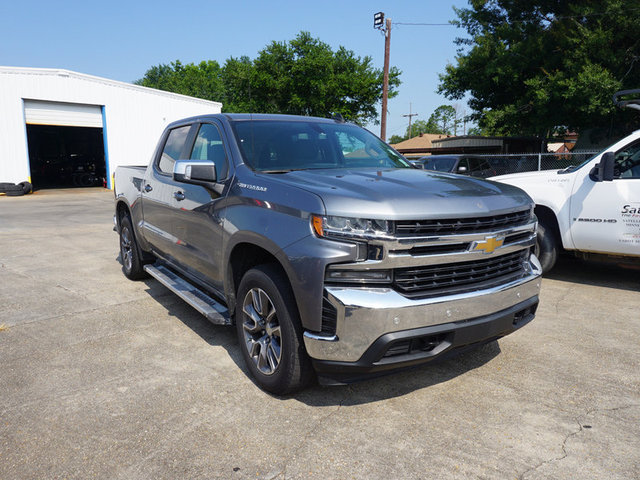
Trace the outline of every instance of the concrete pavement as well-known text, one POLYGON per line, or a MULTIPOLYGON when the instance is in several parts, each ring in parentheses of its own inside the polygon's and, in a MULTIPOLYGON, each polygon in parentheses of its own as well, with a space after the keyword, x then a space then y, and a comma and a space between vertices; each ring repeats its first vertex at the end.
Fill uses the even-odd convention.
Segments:
POLYGON ((452 479, 640 479, 640 273, 566 259, 543 281, 540 307, 534 322, 506 338, 445 362, 346 387, 313 387, 292 397, 276 398, 257 389, 245 372, 233 329, 212 325, 154 280, 131 282, 124 277, 118 259, 118 238, 112 230, 113 193, 94 190, 40 193, 23 197, 0 197, 0 479, 305 479, 452 479))

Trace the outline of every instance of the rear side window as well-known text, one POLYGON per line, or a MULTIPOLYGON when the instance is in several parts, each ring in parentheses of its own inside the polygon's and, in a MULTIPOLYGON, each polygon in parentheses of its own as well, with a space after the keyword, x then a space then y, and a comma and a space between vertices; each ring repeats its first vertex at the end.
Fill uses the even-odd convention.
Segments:
POLYGON ((215 125, 209 124, 202 124, 198 133, 190 158, 192 160, 208 160, 214 162, 216 169, 217 176, 220 180, 226 178, 228 169, 224 146, 218 129, 215 125))
POLYGON ((161 156, 158 165, 159 170, 163 173, 172 174, 175 161, 178 160, 184 148, 187 137, 191 126, 187 125, 188 126, 179 127, 171 130, 168 136, 161 156))

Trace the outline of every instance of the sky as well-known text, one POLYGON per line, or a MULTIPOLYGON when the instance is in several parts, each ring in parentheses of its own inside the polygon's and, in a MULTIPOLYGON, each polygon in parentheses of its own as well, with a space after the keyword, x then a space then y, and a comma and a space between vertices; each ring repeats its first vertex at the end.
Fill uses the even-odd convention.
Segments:
MULTIPOLYGON (((468 2, 461 0, 397 1, 393 2, 352 0, 296 1, 224 1, 210 0, 171 2, 162 0, 150 1, 29 1, 3 0, 0 4, 0 65, 65 69, 121 81, 130 82, 143 77, 149 67, 178 60, 184 63, 216 60, 222 65, 228 57, 248 56, 254 59, 260 50, 273 41, 290 41, 301 31, 306 31, 336 49, 341 45, 362 57, 371 56, 374 67, 382 69, 384 61, 384 35, 373 27, 373 14, 382 10, 392 21, 390 63, 402 71, 399 95, 388 102, 387 139, 395 134, 403 135, 408 125, 407 113, 419 113, 412 120, 426 120, 437 106, 450 103, 468 114, 469 110, 464 101, 452 102, 437 94, 438 74, 443 73, 447 63, 455 63, 456 52, 455 37, 466 36, 464 31, 453 26, 414 26, 401 23, 420 23, 445 24, 456 18, 453 7, 464 8, 468 2)), ((370 125, 370 130, 379 135, 381 127, 370 125)))

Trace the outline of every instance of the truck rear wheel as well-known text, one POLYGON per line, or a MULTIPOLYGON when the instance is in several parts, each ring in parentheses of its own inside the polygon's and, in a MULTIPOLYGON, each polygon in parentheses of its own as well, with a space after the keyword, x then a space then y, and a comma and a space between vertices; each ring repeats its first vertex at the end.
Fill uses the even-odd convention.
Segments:
POLYGON ((539 260, 544 274, 552 269, 556 262, 558 254, 558 241, 552 227, 539 221, 535 249, 535 253, 539 260))
POLYGON ((140 257, 139 250, 129 215, 124 215, 120 221, 120 255, 123 267, 123 271, 126 277, 132 280, 138 280, 147 277, 147 273, 144 269, 144 265, 140 257))
POLYGON ((262 389, 280 396, 299 390, 308 384, 312 376, 311 362, 304 348, 302 330, 296 305, 287 278, 273 265, 261 265, 246 272, 241 281, 238 291, 235 317, 238 338, 243 357, 248 368, 256 382, 262 389))

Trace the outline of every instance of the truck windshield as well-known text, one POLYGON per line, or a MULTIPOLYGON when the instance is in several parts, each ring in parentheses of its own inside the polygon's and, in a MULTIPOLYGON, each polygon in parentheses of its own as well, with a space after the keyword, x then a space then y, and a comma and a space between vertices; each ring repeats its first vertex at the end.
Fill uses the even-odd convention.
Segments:
POLYGON ((246 164, 256 171, 267 173, 284 173, 295 170, 374 167, 379 168, 412 168, 406 160, 385 143, 366 130, 352 124, 277 120, 245 120, 232 122, 246 164))

